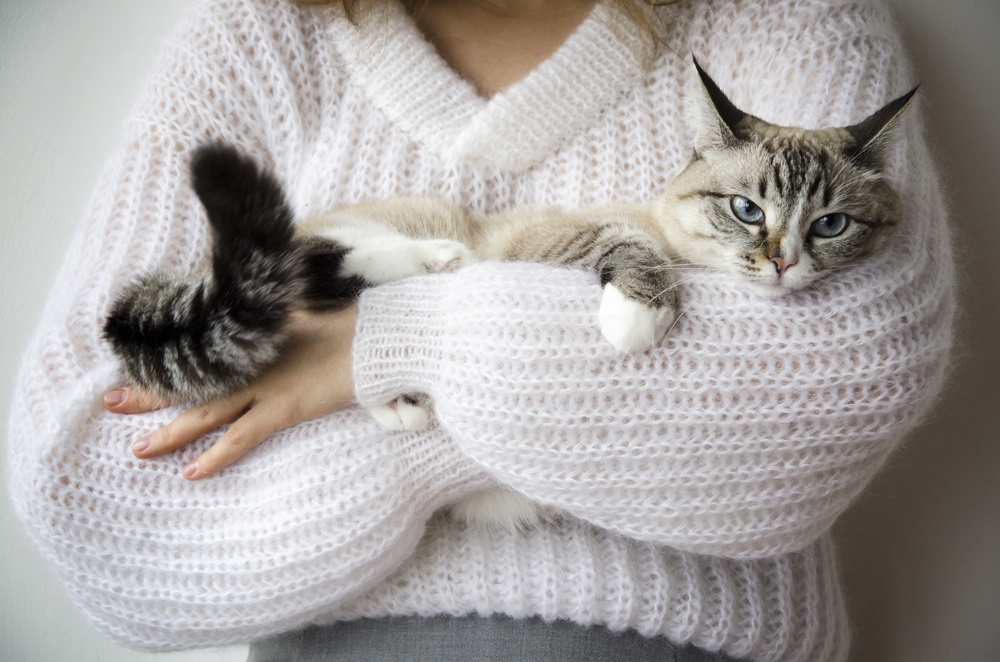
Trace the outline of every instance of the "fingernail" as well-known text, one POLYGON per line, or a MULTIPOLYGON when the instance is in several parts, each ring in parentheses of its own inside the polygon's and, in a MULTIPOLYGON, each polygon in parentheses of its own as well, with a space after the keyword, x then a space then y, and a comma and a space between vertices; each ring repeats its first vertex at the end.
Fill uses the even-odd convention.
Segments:
POLYGON ((105 394, 104 399, 105 404, 112 407, 117 406, 124 402, 127 398, 128 392, 126 389, 120 388, 111 391, 105 394))
POLYGON ((139 454, 146 450, 151 444, 153 434, 149 433, 137 439, 132 446, 132 450, 134 454, 139 454))
POLYGON ((198 471, 197 461, 195 460, 186 465, 183 470, 182 473, 184 477, 189 479, 193 478, 198 471))

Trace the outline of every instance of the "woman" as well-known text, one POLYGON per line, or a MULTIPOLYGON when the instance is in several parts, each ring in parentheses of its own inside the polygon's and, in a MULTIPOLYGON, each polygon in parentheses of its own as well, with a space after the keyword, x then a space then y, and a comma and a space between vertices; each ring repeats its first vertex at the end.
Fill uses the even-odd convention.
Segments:
MULTIPOLYGON (((350 18, 334 8, 313 13, 277 0, 203 1, 178 31, 140 103, 74 244, 22 373, 11 427, 12 491, 22 519, 83 609, 112 639, 141 648, 173 649, 247 641, 317 623, 367 623, 381 617, 499 615, 565 622, 547 633, 634 631, 666 650, 674 643, 756 660, 843 660, 848 635, 828 529, 938 393, 949 348, 953 279, 943 207, 918 122, 909 117, 891 175, 906 208, 908 229, 887 252, 794 297, 761 301, 709 273, 686 285, 684 317, 661 348, 625 358, 600 342, 595 322, 599 290, 591 276, 533 265, 479 265, 454 274, 415 279, 366 293, 356 310, 295 319, 295 340, 283 360, 248 391, 213 405, 126 416, 159 405, 135 393, 111 391, 105 401, 112 413, 93 412, 114 364, 100 337, 100 316, 132 275, 157 265, 193 272, 205 264, 210 239, 186 175, 191 150, 209 139, 232 143, 275 171, 299 217, 355 201, 411 192, 437 193, 479 212, 532 203, 572 208, 652 199, 691 151, 680 102, 693 52, 739 106, 774 123, 810 126, 849 125, 913 84, 885 10, 868 4, 807 0, 684 2, 649 11, 657 48, 640 23, 611 7, 569 3, 511 4, 497 18, 464 1, 431 1, 414 15, 394 3, 350 18), (435 511, 498 481, 564 514, 526 533, 469 529, 435 511), (409 391, 431 394, 438 424, 425 432, 387 435, 351 402, 382 403, 409 391), (215 427, 239 416, 223 437, 215 427)), ((390 620, 379 632, 407 631, 403 620, 390 620)), ((488 618, 460 621, 488 629, 488 618)))

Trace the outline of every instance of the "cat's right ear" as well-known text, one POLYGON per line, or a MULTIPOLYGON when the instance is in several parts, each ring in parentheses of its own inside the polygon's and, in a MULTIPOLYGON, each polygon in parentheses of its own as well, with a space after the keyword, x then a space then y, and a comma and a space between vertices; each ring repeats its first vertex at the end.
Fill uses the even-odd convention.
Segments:
POLYGON ((696 155, 721 149, 731 148, 742 140, 742 123, 749 115, 738 109, 692 56, 696 77, 689 83, 686 105, 688 123, 694 132, 694 149, 696 155))

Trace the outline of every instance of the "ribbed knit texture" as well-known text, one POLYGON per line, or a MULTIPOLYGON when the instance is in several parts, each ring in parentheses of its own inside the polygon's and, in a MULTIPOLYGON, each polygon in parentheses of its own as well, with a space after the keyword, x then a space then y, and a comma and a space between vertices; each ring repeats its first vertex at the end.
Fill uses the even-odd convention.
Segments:
POLYGON ((128 450, 133 439, 170 421, 180 407, 138 416, 110 416, 98 404, 115 366, 99 327, 113 299, 136 273, 157 266, 193 273, 208 264, 208 226, 187 182, 191 150, 211 138, 232 143, 275 170, 299 215, 395 193, 431 192, 485 213, 527 203, 571 208, 652 199, 689 154, 681 97, 693 53, 739 107, 775 123, 816 127, 853 123, 915 83, 885 11, 866 2, 819 0, 693 0, 659 10, 666 45, 647 71, 638 69, 637 36, 625 22, 611 30, 600 7, 541 68, 487 103, 451 72, 397 9, 361 36, 341 18, 318 16, 276 0, 215 0, 195 7, 169 44, 94 195, 23 364, 10 422, 10 490, 19 517, 80 608, 108 637, 133 647, 164 650, 239 642, 316 622, 364 616, 501 613, 627 628, 761 661, 842 662, 849 638, 828 529, 928 408, 941 387, 950 345, 954 279, 942 198, 920 128, 919 100, 903 119, 903 142, 890 167, 905 210, 904 228, 886 252, 792 296, 769 301, 743 291, 720 275, 698 273, 682 286, 682 317, 661 347, 642 354, 617 355, 597 331, 599 286, 593 274, 534 265, 482 264, 448 275, 416 278, 364 294, 354 351, 358 400, 372 405, 415 390, 432 395, 438 422, 426 432, 388 435, 358 407, 280 432, 220 475, 193 484, 181 478, 181 467, 217 439, 220 431, 169 456, 139 462, 128 450), (499 480, 563 514, 527 535, 466 530, 435 510, 499 480))

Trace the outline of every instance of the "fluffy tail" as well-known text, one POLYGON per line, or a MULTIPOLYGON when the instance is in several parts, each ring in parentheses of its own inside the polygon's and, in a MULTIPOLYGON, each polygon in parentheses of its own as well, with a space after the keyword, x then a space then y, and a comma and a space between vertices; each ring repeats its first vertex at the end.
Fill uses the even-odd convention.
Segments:
POLYGON ((119 358, 125 377, 136 385, 161 395, 203 400, 244 386, 276 357, 291 307, 299 299, 304 285, 300 276, 302 257, 293 236, 293 217, 276 180, 230 146, 211 144, 197 149, 191 165, 193 186, 208 215, 215 239, 211 270, 198 280, 185 280, 160 273, 149 273, 128 287, 114 305, 104 327, 104 335, 119 358))

